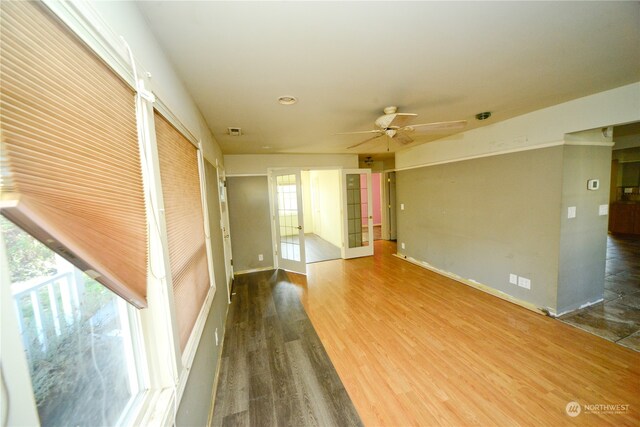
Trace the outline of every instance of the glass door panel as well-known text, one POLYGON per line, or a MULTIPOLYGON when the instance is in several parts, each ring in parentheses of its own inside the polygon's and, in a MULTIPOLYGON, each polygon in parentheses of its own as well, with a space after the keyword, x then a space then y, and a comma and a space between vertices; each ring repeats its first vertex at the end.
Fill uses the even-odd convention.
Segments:
POLYGON ((273 173, 275 204, 274 202, 278 266, 284 269, 304 274, 306 273, 304 246, 304 233, 302 225, 302 206, 299 171, 279 171, 273 173))
POLYGON ((371 173, 369 169, 357 169, 353 170, 343 170, 342 178, 344 229, 343 258, 349 258, 373 255, 373 245, 371 235, 373 228, 373 219, 371 203, 371 173))

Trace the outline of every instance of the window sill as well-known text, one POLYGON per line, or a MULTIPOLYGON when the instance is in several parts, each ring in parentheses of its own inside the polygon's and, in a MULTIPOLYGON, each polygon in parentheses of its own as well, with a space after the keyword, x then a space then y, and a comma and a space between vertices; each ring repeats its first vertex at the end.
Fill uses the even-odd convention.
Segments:
POLYGON ((153 392, 146 392, 141 396, 142 401, 138 409, 137 414, 132 414, 128 419, 122 420, 122 425, 129 426, 148 426, 169 427, 175 424, 174 415, 175 417, 175 389, 171 388, 167 388, 153 392))

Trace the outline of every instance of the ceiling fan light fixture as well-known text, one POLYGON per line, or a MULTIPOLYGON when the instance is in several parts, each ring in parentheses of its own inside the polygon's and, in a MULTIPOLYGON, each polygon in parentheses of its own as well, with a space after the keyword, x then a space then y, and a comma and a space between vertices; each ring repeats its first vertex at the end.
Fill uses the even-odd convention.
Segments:
POLYGON ((486 112, 482 112, 475 115, 475 118, 480 121, 486 120, 487 119, 491 117, 492 113, 488 111, 486 112))
MULTIPOLYGON (((346 149, 356 148, 368 142, 382 137, 386 137, 387 145, 387 151, 391 151, 389 147, 391 139, 403 145, 409 144, 415 141, 407 134, 415 131, 416 127, 423 131, 440 131, 448 133, 462 128, 466 126, 467 120, 448 121, 416 124, 410 123, 418 115, 415 113, 398 113, 396 106, 389 106, 383 110, 385 115, 379 117, 374 121, 375 129, 362 131, 338 133, 342 135, 363 134, 375 134, 373 136, 350 146, 346 149)), ((488 111, 486 114, 491 115, 488 111)))
POLYGON ((278 102, 282 105, 292 105, 296 103, 298 101, 296 97, 292 96, 282 96, 278 98, 278 102))

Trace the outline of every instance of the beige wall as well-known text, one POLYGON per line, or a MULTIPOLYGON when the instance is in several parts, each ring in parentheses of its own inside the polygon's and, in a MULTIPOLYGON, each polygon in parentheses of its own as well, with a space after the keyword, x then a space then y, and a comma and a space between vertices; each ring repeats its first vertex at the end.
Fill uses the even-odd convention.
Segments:
POLYGON ((310 171, 311 200, 313 229, 315 234, 328 241, 336 246, 341 247, 342 243, 340 181, 340 171, 335 170, 310 171))
POLYGON ((267 154, 263 155, 224 155, 227 175, 267 175, 268 168, 298 168, 307 169, 330 168, 358 168, 358 154, 267 154))
POLYGON ((305 233, 314 233, 314 227, 312 211, 311 194, 310 175, 310 171, 303 170, 301 173, 301 185, 303 204, 303 208, 304 230, 305 233))
POLYGON ((516 150, 523 150, 540 147, 546 144, 562 144, 567 133, 631 122, 640 120, 640 82, 639 82, 567 102, 502 121, 498 117, 490 119, 492 123, 482 127, 400 151, 396 153, 396 169, 402 169, 419 166, 432 165, 448 161, 468 159, 516 150))
POLYGON ((314 170, 310 171, 301 171, 304 221, 304 227, 305 233, 313 233, 339 247, 342 245, 340 184, 341 171, 337 170, 314 170))
POLYGON ((370 164, 365 163, 365 159, 361 157, 359 163, 359 168, 367 169, 371 169, 372 172, 382 172, 395 169, 395 156, 381 160, 377 160, 370 164))

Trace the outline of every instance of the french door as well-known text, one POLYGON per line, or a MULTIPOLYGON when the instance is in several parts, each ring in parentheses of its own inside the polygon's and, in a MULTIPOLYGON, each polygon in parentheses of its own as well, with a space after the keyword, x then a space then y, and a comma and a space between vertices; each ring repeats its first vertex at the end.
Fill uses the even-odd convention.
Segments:
POLYGON ((276 255, 279 268, 299 273, 306 274, 306 265, 304 235, 300 169, 295 170, 279 170, 272 172, 272 189, 276 243, 276 255))
POLYGON ((221 219, 221 225, 223 240, 223 246, 225 262, 225 270, 228 302, 231 302, 231 287, 234 276, 232 260, 232 255, 230 235, 229 217, 227 201, 226 182, 225 172, 222 166, 218 165, 216 169, 217 173, 219 199, 221 219))
POLYGON ((371 180, 371 169, 343 169, 341 183, 342 187, 343 233, 342 258, 346 259, 373 255, 374 250, 373 241, 373 222, 371 180))

